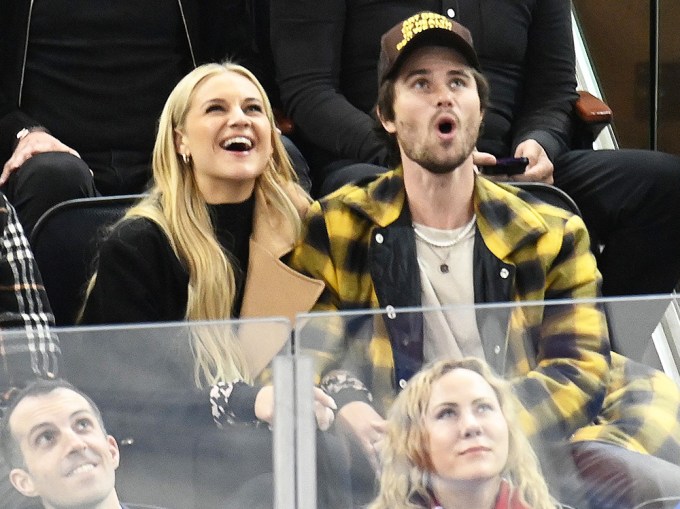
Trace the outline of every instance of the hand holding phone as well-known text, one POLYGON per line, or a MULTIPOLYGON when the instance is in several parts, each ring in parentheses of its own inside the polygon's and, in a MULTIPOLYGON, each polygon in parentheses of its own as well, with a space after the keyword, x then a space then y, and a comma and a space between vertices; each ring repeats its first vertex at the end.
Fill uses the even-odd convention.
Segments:
POLYGON ((480 166, 481 173, 485 175, 515 175, 524 173, 529 162, 528 158, 524 157, 516 158, 512 157, 496 159, 496 165, 490 166, 480 166))

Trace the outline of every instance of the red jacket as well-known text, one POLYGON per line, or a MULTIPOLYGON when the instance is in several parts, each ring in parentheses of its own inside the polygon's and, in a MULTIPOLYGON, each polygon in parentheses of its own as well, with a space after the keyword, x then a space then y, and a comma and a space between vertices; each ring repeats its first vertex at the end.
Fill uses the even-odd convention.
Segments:
MULTIPOLYGON (((506 480, 502 480, 494 509, 531 509, 521 501, 517 492, 513 492, 510 485, 506 480)), ((434 502, 430 509, 444 509, 435 498, 434 502)))

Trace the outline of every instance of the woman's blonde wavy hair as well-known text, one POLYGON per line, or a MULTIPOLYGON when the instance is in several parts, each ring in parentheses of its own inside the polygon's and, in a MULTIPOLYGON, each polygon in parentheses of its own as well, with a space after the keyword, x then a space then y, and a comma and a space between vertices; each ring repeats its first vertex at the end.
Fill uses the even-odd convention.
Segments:
POLYGON ((493 389, 499 401, 502 413, 507 422, 509 433, 509 450, 507 463, 501 475, 510 482, 523 502, 533 509, 554 509, 557 504, 550 496, 536 456, 520 426, 516 410, 517 401, 508 383, 494 374, 485 362, 476 358, 469 357, 459 360, 439 361, 424 369, 412 378, 390 408, 388 419, 388 429, 381 457, 382 466, 379 495, 368 509, 419 509, 432 507, 433 502, 430 483, 433 470, 429 452, 429 439, 425 426, 425 418, 431 396, 433 384, 447 373, 457 369, 467 369, 480 374, 493 389))
MULTIPOLYGON (((265 91, 257 79, 248 69, 230 62, 206 64, 198 67, 184 77, 170 93, 160 116, 152 161, 154 184, 148 195, 126 213, 121 222, 140 217, 149 219, 158 225, 166 235, 175 253, 185 266, 189 274, 188 299, 185 317, 188 321, 231 319, 236 287, 232 261, 219 243, 214 233, 207 205, 198 187, 191 160, 184 162, 175 145, 176 133, 183 130, 196 89, 206 80, 225 73, 236 73, 246 78, 255 85, 262 97, 265 112, 271 126, 272 153, 262 174, 255 181, 255 193, 260 190, 270 205, 282 214, 291 228, 291 233, 297 237, 301 228, 300 215, 286 191, 294 187, 301 192, 292 165, 276 128, 272 107, 265 91)), ((201 332, 192 334, 192 346, 195 360, 194 376, 197 386, 240 378, 251 382, 246 363, 231 333, 228 338, 215 327, 201 327, 201 332)), ((96 272, 88 286, 88 295, 96 280, 96 272)))

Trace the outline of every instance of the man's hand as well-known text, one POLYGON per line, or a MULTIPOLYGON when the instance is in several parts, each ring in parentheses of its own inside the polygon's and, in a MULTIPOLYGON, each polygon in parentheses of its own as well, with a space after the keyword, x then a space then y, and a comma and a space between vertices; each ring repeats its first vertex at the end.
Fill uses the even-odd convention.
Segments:
POLYGON ((338 413, 336 426, 347 436, 357 441, 374 469, 378 470, 379 464, 379 453, 383 438, 386 431, 386 422, 369 404, 359 401, 355 401, 343 406, 338 413))
POLYGON ((496 157, 491 154, 484 152, 480 152, 476 150, 472 152, 473 158, 473 164, 478 168, 482 166, 492 166, 496 164, 496 157))
POLYGON ((553 175, 554 167, 542 146, 532 138, 519 144, 516 149, 514 157, 526 157, 530 160, 526 170, 523 174, 514 175, 513 179, 518 181, 535 182, 542 182, 548 184, 553 184, 554 180, 553 175))
MULTIPOLYGON (((529 161, 525 173, 510 176, 504 175, 485 175, 489 178, 499 181, 509 181, 514 180, 532 182, 541 182, 549 184, 554 184, 553 174, 554 168, 545 151, 535 140, 529 139, 519 144, 515 152, 514 157, 527 157, 529 161)), ((473 161, 476 166, 492 166, 496 164, 496 159, 493 155, 488 153, 475 151, 473 154, 473 161)))
MULTIPOLYGON (((317 387, 314 387, 313 391, 314 403, 314 411, 318 428, 324 431, 330 427, 334 420, 334 411, 337 407, 333 398, 317 387)), ((274 389, 272 385, 268 385, 260 389, 256 397, 255 405, 254 409, 257 419, 272 424, 274 415, 274 389)))
POLYGON ((6 183, 11 173, 15 171, 26 161, 36 154, 48 152, 65 152, 70 153, 76 157, 80 157, 77 151, 64 144, 49 134, 43 131, 34 131, 29 133, 20 140, 9 160, 5 164, 0 179, 0 186, 6 183))

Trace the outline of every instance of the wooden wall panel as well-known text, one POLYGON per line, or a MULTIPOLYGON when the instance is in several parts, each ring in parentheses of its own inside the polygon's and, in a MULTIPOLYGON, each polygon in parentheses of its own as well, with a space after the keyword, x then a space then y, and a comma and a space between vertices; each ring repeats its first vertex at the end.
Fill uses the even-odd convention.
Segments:
MULTIPOLYGON (((649 0, 573 0, 606 100, 614 111, 616 132, 622 147, 647 148, 649 137, 648 129, 649 95, 647 80, 649 65, 649 0)), ((661 0, 660 5, 660 59, 661 63, 659 125, 658 139, 659 149, 680 154, 680 69, 680 39, 677 35, 677 26, 680 21, 680 3, 676 0, 661 0)))

